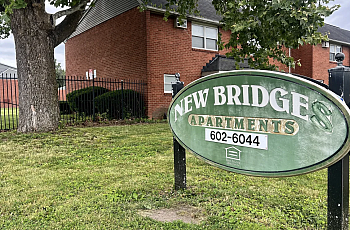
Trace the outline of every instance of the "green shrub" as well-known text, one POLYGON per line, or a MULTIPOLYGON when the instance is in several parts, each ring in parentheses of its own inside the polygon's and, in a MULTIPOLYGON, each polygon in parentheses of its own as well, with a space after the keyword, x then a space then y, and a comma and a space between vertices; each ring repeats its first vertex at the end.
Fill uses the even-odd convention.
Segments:
MULTIPOLYGON (((71 110, 76 112, 83 113, 86 115, 92 115, 93 113, 93 86, 81 89, 80 89, 67 94, 67 101, 71 110)), ((101 87, 96 86, 95 85, 94 90, 95 99, 99 96, 109 91, 108 89, 101 87)))
POLYGON ((72 112, 72 110, 71 110, 67 101, 59 101, 59 104, 60 114, 71 114, 72 112))
POLYGON ((99 113, 107 113, 109 118, 111 119, 134 118, 138 117, 139 118, 144 117, 145 115, 144 103, 142 95, 138 92, 131 90, 123 90, 123 96, 122 94, 122 90, 118 90, 114 91, 111 91, 95 98, 95 105, 97 108, 99 113), (123 97, 123 102, 122 100, 123 97))

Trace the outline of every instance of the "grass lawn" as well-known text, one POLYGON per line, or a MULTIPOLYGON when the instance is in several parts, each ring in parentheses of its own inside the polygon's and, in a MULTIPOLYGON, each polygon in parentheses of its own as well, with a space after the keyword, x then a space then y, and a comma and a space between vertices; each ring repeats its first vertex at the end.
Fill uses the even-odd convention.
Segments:
POLYGON ((327 187, 327 174, 325 170, 297 177, 271 179, 243 176, 212 167, 187 153, 187 190, 178 192, 173 191, 173 167, 172 136, 166 123, 140 125, 85 128, 65 128, 54 133, 36 134, 18 134, 14 132, 0 133, 0 229, 217 229, 326 229, 327 187), (189 224, 178 221, 169 223, 159 222, 139 214, 140 210, 175 208, 179 206, 194 206, 197 211, 192 214, 202 221, 198 224, 189 224))
MULTIPOLYGON (((15 108, 1 108, 0 111, 0 130, 16 130, 18 125, 18 117, 19 109, 14 107, 15 108)), ((78 124, 90 119, 92 119, 88 116, 80 116, 73 114, 61 114, 60 117, 62 118, 60 118, 62 122, 62 126, 64 126, 67 124, 78 124)))

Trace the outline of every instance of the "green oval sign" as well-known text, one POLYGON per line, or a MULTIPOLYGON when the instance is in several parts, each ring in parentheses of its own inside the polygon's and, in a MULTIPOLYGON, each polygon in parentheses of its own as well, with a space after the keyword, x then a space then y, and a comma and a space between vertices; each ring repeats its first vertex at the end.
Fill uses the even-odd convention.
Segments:
POLYGON ((327 167, 341 159, 349 150, 349 110, 345 103, 334 93, 311 81, 291 75, 277 72, 253 70, 239 70, 207 76, 191 83, 178 93, 169 107, 168 120, 173 134, 179 143, 199 157, 211 164, 230 171, 249 175, 275 177, 296 175, 310 172, 327 167))

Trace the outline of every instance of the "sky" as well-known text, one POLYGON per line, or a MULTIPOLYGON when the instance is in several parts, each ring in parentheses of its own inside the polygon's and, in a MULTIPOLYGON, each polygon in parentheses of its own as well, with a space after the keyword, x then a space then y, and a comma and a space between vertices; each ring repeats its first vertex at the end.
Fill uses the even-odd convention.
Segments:
MULTIPOLYGON (((17 65, 16 63, 16 59, 15 48, 14 39, 12 35, 10 35, 10 37, 6 39, 0 39, 0 63, 14 67, 18 66, 17 65)), ((61 65, 65 70, 65 58, 64 45, 62 42, 60 45, 55 48, 55 59, 57 59, 57 62, 62 64, 61 65)), ((46 10, 47 12, 52 14, 58 11, 62 10, 62 8, 56 8, 50 4, 46 3, 46 10)), ((65 18, 61 17, 63 18, 57 20, 57 23, 59 23, 65 18)))
MULTIPOLYGON (((328 5, 334 5, 336 4, 341 5, 341 8, 334 13, 329 17, 326 18, 325 21, 327 23, 350 31, 350 20, 348 20, 348 16, 350 9, 350 0, 335 0, 328 5)), ((9 38, 5 39, 0 39, 0 63, 15 67, 16 67, 16 60, 14 40, 12 34, 9 38)), ((65 54, 64 45, 63 43, 55 48, 55 57, 58 63, 61 63, 61 65, 65 70, 65 54)), ((46 11, 50 14, 62 9, 58 9, 46 3, 46 11)))

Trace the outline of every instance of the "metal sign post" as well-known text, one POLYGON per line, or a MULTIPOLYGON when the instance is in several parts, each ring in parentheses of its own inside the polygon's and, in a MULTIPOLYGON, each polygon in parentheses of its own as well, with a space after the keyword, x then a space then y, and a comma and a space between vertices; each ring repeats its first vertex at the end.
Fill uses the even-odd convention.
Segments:
MULTIPOLYGON (((174 168, 175 186, 175 190, 186 189, 186 160, 185 149, 179 143, 175 138, 173 138, 174 154, 174 168)), ((172 97, 174 98, 177 93, 184 87, 184 83, 180 81, 180 75, 181 74, 177 73, 175 75, 176 79, 176 83, 172 83, 172 97)))
MULTIPOLYGON (((328 212, 327 217, 328 221, 327 230, 348 230, 349 198, 349 153, 344 158, 328 168, 328 212)), ((344 60, 345 55, 339 52, 336 56, 336 60, 338 61, 338 66, 335 68, 329 70, 329 88, 334 92, 343 98, 343 99, 348 106, 350 105, 350 68, 342 65, 342 61, 344 60)))

